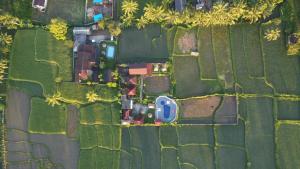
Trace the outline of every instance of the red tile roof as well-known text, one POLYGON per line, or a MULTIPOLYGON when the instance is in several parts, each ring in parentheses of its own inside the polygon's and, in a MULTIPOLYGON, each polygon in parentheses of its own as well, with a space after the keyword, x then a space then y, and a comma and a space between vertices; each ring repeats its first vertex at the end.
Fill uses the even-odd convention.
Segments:
POLYGON ((88 79, 88 70, 91 70, 92 66, 95 64, 96 58, 96 51, 94 46, 90 45, 81 45, 79 48, 77 55, 77 58, 75 64, 75 81, 78 82, 80 81, 78 80, 84 80, 88 79))
POLYGON ((132 64, 130 65, 129 66, 129 74, 132 75, 151 75, 152 73, 152 64, 132 64))
POLYGON ((135 96, 136 94, 136 86, 129 88, 128 91, 127 95, 130 96, 135 96))
POLYGON ((135 76, 131 77, 130 77, 128 81, 130 83, 128 84, 136 85, 137 83, 137 77, 135 76))

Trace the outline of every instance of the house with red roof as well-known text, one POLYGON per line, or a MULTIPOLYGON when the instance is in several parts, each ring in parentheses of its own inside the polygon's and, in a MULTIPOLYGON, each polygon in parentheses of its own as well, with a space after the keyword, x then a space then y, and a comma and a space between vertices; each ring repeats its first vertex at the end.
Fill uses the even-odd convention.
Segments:
POLYGON ((149 64, 130 64, 129 67, 129 75, 151 75, 152 73, 152 71, 153 67, 151 63, 147 63, 149 64))
POLYGON ((92 69, 96 66, 96 48, 92 45, 91 45, 84 44, 79 46, 76 58, 75 59, 75 82, 80 82, 92 79, 93 73, 94 73, 92 69))

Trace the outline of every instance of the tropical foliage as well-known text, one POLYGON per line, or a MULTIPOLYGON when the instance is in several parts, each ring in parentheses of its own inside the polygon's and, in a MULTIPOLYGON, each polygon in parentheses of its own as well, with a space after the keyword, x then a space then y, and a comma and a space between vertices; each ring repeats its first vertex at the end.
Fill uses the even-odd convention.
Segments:
POLYGON ((89 91, 86 95, 86 97, 89 103, 90 102, 94 102, 98 100, 99 100, 99 96, 93 91, 89 91))
POLYGON ((3 14, 5 15, 0 15, 0 28, 3 27, 5 27, 10 30, 12 29, 16 29, 21 28, 25 26, 25 22, 24 24, 23 20, 19 19, 18 17, 14 17, 14 16, 7 14, 3 14))
POLYGON ((135 20, 135 16, 134 16, 138 10, 138 3, 136 1, 130 0, 126 0, 122 2, 122 7, 121 5, 123 16, 122 14, 121 20, 123 24, 125 27, 128 26, 132 25, 135 20))
MULTIPOLYGON (((259 0, 255 6, 249 6, 242 1, 231 4, 220 2, 215 4, 210 11, 206 11, 200 10, 201 11, 189 10, 185 10, 180 13, 173 10, 169 10, 166 6, 167 2, 159 6, 149 3, 143 8, 144 15, 137 19, 136 25, 138 29, 144 28, 148 24, 155 23, 159 23, 165 25, 183 25, 188 27, 199 26, 204 26, 206 27, 216 25, 232 25, 244 21, 250 23, 255 23, 271 15, 274 8, 283 0, 259 0)), ((125 8, 124 11, 122 22, 127 26, 131 25, 134 18, 128 17, 126 13, 134 10, 129 10, 125 12, 125 8)))
POLYGON ((61 19, 52 19, 48 27, 49 27, 49 30, 57 40, 66 40, 66 36, 68 27, 66 21, 65 21, 61 19))
POLYGON ((6 71, 8 67, 8 63, 7 59, 1 59, 0 62, 0 83, 2 83, 5 77, 6 71))
POLYGON ((277 40, 280 36, 280 32, 281 32, 277 27, 276 29, 268 30, 265 32, 265 34, 264 38, 268 40, 268 41, 272 41, 277 40))
POLYGON ((63 99, 60 92, 55 93, 54 95, 46 97, 46 102, 53 107, 56 105, 60 105, 60 101, 63 99))
POLYGON ((112 22, 107 25, 109 26, 107 26, 109 31, 111 35, 116 37, 120 35, 122 31, 119 24, 115 22, 112 22))

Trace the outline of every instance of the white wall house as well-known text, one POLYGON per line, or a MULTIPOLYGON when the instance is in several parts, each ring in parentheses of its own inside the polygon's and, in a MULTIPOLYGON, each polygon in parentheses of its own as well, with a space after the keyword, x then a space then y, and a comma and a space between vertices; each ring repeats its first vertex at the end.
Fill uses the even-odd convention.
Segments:
POLYGON ((32 7, 37 9, 42 12, 45 12, 46 11, 47 3, 48 0, 33 0, 32 3, 32 7))

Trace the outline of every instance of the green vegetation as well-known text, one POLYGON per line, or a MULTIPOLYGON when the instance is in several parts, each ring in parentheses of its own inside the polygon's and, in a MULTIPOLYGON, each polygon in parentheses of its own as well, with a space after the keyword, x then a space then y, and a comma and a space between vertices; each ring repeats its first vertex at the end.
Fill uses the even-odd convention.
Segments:
POLYGON ((31 109, 29 121, 29 131, 33 133, 51 134, 54 133, 65 134, 66 132, 66 122, 67 116, 66 107, 62 106, 56 106, 52 107, 48 105, 47 104, 43 99, 37 98, 32 98, 31 103, 31 109))
POLYGON ((137 29, 132 27, 124 30, 120 37, 119 44, 119 52, 117 60, 119 63, 138 62, 155 62, 166 61, 169 55, 167 46, 166 31, 158 25, 150 25, 141 31, 137 29))
POLYGON ((40 30, 21 30, 23 31, 18 31, 15 37, 14 44, 12 49, 10 65, 10 71, 9 78, 13 80, 24 81, 30 82, 37 83, 41 85, 43 89, 43 93, 47 95, 52 95, 56 89, 55 78, 60 77, 64 80, 71 80, 71 70, 70 49, 65 42, 61 42, 56 40, 50 35, 46 31, 40 30), (38 71, 32 71, 34 70, 40 70, 38 71))
POLYGON ((82 25, 84 21, 85 4, 85 0, 56 0, 54 1, 48 1, 47 8, 46 12, 41 12, 37 10, 33 10, 32 16, 32 20, 45 24, 48 24, 52 18, 56 18, 58 17, 65 20, 70 24, 75 25, 82 25))
POLYGON ((112 104, 113 103, 94 103, 96 104, 89 105, 80 109, 81 115, 80 122, 83 124, 111 124, 111 123, 115 124, 119 124, 120 118, 120 105, 116 103, 112 104))
POLYGON ((299 148, 300 150, 300 143, 299 141, 300 137, 299 132, 300 134, 300 128, 299 123, 287 122, 286 123, 282 122, 284 123, 279 123, 277 127, 276 126, 277 132, 277 152, 278 150, 277 159, 277 163, 279 168, 292 169, 300 165, 300 161, 298 160, 300 153, 299 148))

